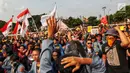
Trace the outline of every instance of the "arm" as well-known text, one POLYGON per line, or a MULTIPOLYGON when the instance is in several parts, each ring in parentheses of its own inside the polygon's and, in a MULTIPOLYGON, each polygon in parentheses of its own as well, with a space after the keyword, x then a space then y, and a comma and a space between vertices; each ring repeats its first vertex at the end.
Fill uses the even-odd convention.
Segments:
POLYGON ((75 57, 76 61, 77 61, 81 64, 92 64, 92 59, 90 58, 85 58, 75 57))
MULTIPOLYGON (((129 32, 124 32, 124 33, 126 36, 130 44, 130 38, 130 37, 128 33, 129 32)), ((129 43, 128 48, 130 48, 130 45, 129 43)))
POLYGON ((118 31, 121 41, 121 46, 124 47, 128 47, 129 43, 128 39, 127 38, 123 32, 119 29, 119 26, 115 26, 117 27, 113 27, 118 31))
MULTIPOLYGON (((41 57, 40 62, 40 73, 46 73, 51 71, 52 70, 51 59, 51 54, 53 47, 53 41, 48 39, 47 40, 43 40, 42 45, 41 57)), ((57 30, 56 29, 56 25, 57 27, 56 21, 54 17, 54 16, 50 18, 46 21, 48 25, 48 38, 54 38, 54 34, 55 34, 57 30)))
POLYGON ((72 35, 70 31, 69 31, 67 36, 68 38, 69 43, 72 39, 71 35, 72 35))
POLYGON ((104 54, 102 55, 102 59, 104 63, 105 65, 106 63, 106 55, 104 54))

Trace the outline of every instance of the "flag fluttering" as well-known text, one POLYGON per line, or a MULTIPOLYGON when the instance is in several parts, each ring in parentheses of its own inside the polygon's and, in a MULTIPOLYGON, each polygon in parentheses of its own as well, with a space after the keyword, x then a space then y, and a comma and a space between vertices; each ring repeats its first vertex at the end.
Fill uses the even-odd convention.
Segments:
POLYGON ((46 20, 50 17, 52 16, 56 17, 56 12, 57 6, 55 4, 54 9, 49 13, 51 14, 43 15, 41 17, 41 21, 40 19, 42 26, 43 27, 47 26, 46 20))
POLYGON ((106 25, 108 24, 107 17, 108 16, 105 16, 101 18, 101 24, 106 25))
POLYGON ((21 26, 19 23, 20 22, 16 22, 15 28, 14 29, 12 33, 14 34, 18 34, 19 30, 20 32, 21 26))
POLYGON ((9 32, 12 27, 13 17, 0 29, 0 30, 3 34, 5 37, 9 34, 9 32))
POLYGON ((20 29, 20 34, 23 38, 26 33, 28 29, 29 24, 28 19, 30 17, 31 17, 30 13, 28 9, 27 9, 23 11, 17 16, 17 21, 22 23, 21 30, 20 29))

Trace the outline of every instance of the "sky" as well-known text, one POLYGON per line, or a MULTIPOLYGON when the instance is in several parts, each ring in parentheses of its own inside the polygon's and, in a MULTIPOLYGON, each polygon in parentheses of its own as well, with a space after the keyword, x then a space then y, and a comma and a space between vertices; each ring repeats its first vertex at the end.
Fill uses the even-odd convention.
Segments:
POLYGON ((130 5, 130 0, 0 0, 0 20, 8 21, 11 17, 13 14, 15 18, 16 18, 18 14, 22 11, 27 8, 30 10, 31 15, 35 15, 39 14, 48 13, 53 10, 55 4, 56 2, 57 7, 57 11, 58 17, 61 17, 66 18, 70 16, 75 17, 86 16, 84 17, 95 16, 99 17, 99 15, 102 15, 103 17, 104 13, 102 7, 106 6, 105 13, 106 14, 112 14, 116 12, 118 7, 118 4, 121 3, 126 3, 126 5, 130 5))

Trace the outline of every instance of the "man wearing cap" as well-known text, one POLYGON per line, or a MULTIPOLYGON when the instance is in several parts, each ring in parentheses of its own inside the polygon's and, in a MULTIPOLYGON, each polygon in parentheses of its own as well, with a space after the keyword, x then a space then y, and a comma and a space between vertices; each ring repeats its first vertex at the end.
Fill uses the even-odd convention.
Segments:
POLYGON ((128 64, 126 58, 126 49, 129 44, 129 42, 127 38, 123 32, 119 29, 119 26, 116 26, 116 28, 115 26, 113 30, 113 28, 108 30, 106 33, 106 41, 108 41, 104 44, 103 44, 102 48, 103 54, 102 58, 106 65, 107 71, 107 73, 128 73, 128 64), (119 38, 121 39, 118 39, 119 38))

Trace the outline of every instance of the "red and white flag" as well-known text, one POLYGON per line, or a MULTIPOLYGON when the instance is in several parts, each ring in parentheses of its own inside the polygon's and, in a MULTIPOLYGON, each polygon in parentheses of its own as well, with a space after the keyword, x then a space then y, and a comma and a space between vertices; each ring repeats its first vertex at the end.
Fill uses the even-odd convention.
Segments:
POLYGON ((105 16, 101 18, 101 24, 105 24, 104 25, 108 24, 107 17, 108 16, 105 16))
POLYGON ((12 33, 14 34, 18 34, 18 33, 21 28, 21 24, 20 26, 19 21, 18 23, 17 21, 14 29, 12 33))
POLYGON ((22 26, 20 32, 20 34, 23 38, 26 33, 28 29, 29 24, 28 19, 30 17, 31 17, 30 13, 28 9, 27 9, 22 12, 17 16, 17 20, 18 22, 22 22, 22 26))
POLYGON ((5 37, 9 34, 9 32, 12 27, 13 17, 0 29, 0 30, 3 34, 5 37))

